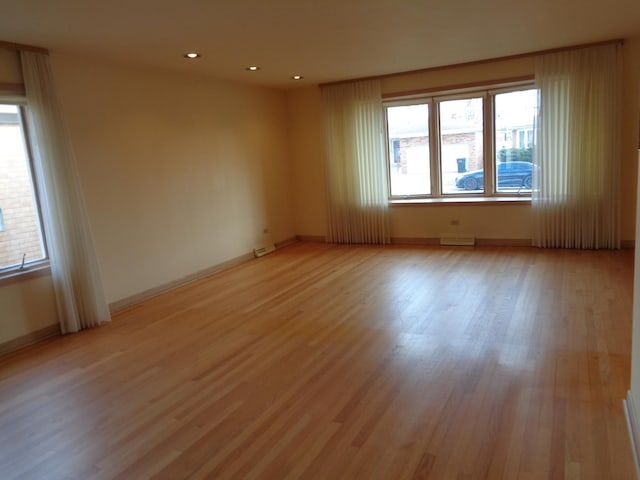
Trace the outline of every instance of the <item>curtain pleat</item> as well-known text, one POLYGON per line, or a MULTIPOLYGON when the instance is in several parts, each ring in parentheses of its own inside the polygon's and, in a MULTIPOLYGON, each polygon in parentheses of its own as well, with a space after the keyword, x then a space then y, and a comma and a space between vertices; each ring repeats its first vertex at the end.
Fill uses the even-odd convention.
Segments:
POLYGON ((59 102, 57 98, 47 54, 22 51, 21 58, 27 101, 29 136, 32 151, 45 232, 60 323, 62 333, 75 332, 110 320, 110 314, 104 295, 76 167, 74 157, 59 102))
POLYGON ((612 44, 540 56, 536 61, 536 81, 540 89, 540 110, 537 147, 534 156, 538 174, 534 181, 532 201, 535 222, 534 245, 541 247, 596 249, 603 248, 620 248, 619 180, 620 172, 620 82, 621 74, 620 45, 612 44))
POLYGON ((382 107, 379 81, 373 80, 322 87, 325 151, 328 186, 328 240, 333 243, 381 244, 390 243, 388 212, 387 173, 385 160, 382 107))

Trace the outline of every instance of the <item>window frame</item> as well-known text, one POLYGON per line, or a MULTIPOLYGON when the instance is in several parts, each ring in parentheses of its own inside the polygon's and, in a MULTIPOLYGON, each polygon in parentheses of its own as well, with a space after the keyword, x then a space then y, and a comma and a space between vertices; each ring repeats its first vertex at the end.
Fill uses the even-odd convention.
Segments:
POLYGON ((482 196, 486 196, 487 188, 487 176, 483 174, 483 191, 470 193, 466 192, 445 193, 442 176, 441 119, 441 114, 440 103, 448 101, 463 100, 477 98, 482 98, 483 142, 482 148, 483 162, 483 169, 486 173, 487 146, 486 143, 486 130, 487 100, 485 92, 481 90, 479 91, 471 91, 464 93, 438 95, 433 97, 434 103, 434 108, 436 112, 437 118, 436 132, 437 136, 434 140, 438 145, 438 156, 437 161, 438 169, 437 173, 438 177, 438 183, 437 198, 470 198, 482 196))
POLYGON ((404 198, 419 199, 432 198, 435 186, 434 179, 434 161, 433 138, 434 132, 432 119, 434 114, 433 110, 433 106, 430 102, 420 101, 426 99, 431 100, 431 97, 417 97, 417 99, 412 98, 395 100, 391 102, 383 102, 384 135, 385 143, 385 157, 386 161, 388 201, 398 198, 404 198), (391 166, 392 158, 390 157, 391 143, 388 135, 389 131, 388 111, 386 107, 397 107, 417 105, 428 103, 428 112, 429 152, 430 186, 430 194, 421 194, 398 196, 393 196, 391 192, 392 181, 391 174, 391 166))
POLYGON ((29 114, 26 106, 26 102, 14 99, 8 99, 0 97, 0 104, 5 105, 11 105, 17 107, 18 120, 18 124, 21 130, 27 169, 30 178, 36 218, 38 223, 38 231, 42 246, 43 257, 39 259, 4 267, 0 267, 0 285, 17 277, 21 278, 26 275, 30 275, 34 274, 40 275, 44 271, 48 271, 50 266, 50 260, 47 241, 44 226, 44 219, 42 213, 41 198, 32 149, 31 146, 31 136, 29 131, 27 118, 29 114))
POLYGON ((495 117, 496 107, 495 101, 496 95, 520 91, 537 89, 533 78, 519 81, 485 83, 480 86, 434 90, 423 93, 384 97, 382 104, 385 127, 384 137, 386 145, 385 150, 389 203, 468 203, 494 201, 508 201, 513 200, 531 202, 531 191, 498 192, 497 177, 495 117), (479 97, 483 98, 483 170, 484 192, 467 192, 443 193, 442 176, 441 167, 442 163, 440 143, 440 102, 444 101, 479 97), (388 108, 392 107, 425 104, 429 104, 429 140, 431 193, 415 195, 393 195, 391 188, 391 167, 388 116, 388 108))

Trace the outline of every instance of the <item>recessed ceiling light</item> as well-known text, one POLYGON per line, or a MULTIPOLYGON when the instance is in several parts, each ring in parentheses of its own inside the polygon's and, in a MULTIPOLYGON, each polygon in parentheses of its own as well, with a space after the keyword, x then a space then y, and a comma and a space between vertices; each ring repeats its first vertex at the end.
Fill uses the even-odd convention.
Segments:
POLYGON ((258 66, 250 66, 246 67, 246 70, 251 71, 256 71, 260 70, 260 67, 258 66))
POLYGON ((293 75, 291 78, 291 79, 296 80, 302 80, 304 77, 301 75, 293 75))
POLYGON ((189 52, 185 54, 184 53, 184 57, 190 59, 194 59, 202 57, 200 56, 202 55, 196 52, 189 52))

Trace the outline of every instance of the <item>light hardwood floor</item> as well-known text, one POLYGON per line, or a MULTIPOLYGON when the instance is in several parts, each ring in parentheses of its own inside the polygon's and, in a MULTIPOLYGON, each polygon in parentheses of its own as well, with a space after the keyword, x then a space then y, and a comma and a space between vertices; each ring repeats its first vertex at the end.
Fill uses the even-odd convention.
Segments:
POLYGON ((155 298, 116 316, 111 325, 50 341, 0 360, 0 477, 4 479, 296 479, 543 479, 624 480, 634 478, 634 467, 621 402, 629 388, 633 252, 565 251, 507 247, 348 247, 301 243, 155 298))

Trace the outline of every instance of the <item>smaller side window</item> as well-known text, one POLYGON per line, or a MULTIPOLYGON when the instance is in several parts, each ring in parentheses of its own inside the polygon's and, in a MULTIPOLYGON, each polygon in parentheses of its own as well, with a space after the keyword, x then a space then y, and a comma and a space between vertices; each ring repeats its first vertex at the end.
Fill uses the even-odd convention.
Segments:
POLYGON ((416 104, 392 106, 386 107, 386 117, 387 127, 390 191, 392 197, 431 195, 430 141, 429 136, 429 103, 417 103, 416 104))
POLYGON ((20 268, 46 259, 46 251, 42 231, 38 205, 36 198, 30 158, 23 126, 21 107, 13 104, 0 104, 0 203, 2 207, 0 213, 0 273, 20 268))
POLYGON ((494 97, 495 147, 495 162, 497 166, 497 179, 496 192, 503 193, 531 194, 532 180, 534 169, 532 163, 532 153, 535 142, 534 127, 538 113, 538 91, 534 89, 524 89, 508 92, 496 93, 494 97))

